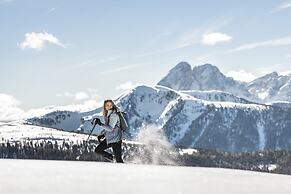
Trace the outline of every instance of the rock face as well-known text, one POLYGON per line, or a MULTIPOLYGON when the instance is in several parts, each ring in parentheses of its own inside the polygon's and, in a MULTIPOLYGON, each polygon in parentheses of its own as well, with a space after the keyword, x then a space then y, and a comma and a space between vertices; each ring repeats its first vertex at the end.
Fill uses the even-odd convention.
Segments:
POLYGON ((190 65, 185 62, 181 62, 175 67, 169 71, 167 75, 158 82, 158 85, 162 85, 176 90, 195 90, 204 91, 215 90, 227 92, 243 98, 249 99, 253 100, 250 92, 249 92, 246 84, 236 81, 233 78, 227 77, 223 74, 220 71, 217 67, 210 64, 205 64, 200 66, 196 66, 192 70, 190 65), (186 68, 177 68, 181 66, 186 68))
POLYGON ((274 73, 271 73, 256 79, 253 81, 247 84, 249 91, 258 98, 265 102, 276 101, 291 101, 291 75, 278 75, 278 73, 276 72, 272 72, 274 73))
POLYGON ((186 62, 181 62, 174 67, 174 68, 169 71, 168 75, 164 78, 157 84, 162 85, 175 89, 184 90, 188 90, 191 88, 199 89, 199 85, 195 85, 196 81, 195 78, 192 73, 191 66, 186 62))

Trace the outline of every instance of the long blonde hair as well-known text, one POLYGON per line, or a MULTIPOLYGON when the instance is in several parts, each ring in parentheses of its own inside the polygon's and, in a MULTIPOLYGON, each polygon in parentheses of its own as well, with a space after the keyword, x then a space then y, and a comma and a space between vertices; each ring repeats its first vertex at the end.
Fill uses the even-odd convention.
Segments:
POLYGON ((115 104, 113 100, 109 99, 105 99, 107 100, 104 100, 103 109, 103 116, 106 117, 108 112, 105 107, 105 106, 107 102, 111 102, 113 106, 112 109, 113 112, 117 112, 119 109, 116 104, 115 104))

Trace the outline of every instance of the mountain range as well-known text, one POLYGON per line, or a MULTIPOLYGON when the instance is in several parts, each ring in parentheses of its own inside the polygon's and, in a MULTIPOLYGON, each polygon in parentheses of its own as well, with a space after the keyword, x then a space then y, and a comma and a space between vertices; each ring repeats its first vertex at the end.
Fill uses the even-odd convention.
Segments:
MULTIPOLYGON (((275 72, 256 79, 250 82, 240 82, 224 75, 216 66, 209 64, 202 65, 191 68, 191 65, 185 62, 181 62, 172 69, 154 86, 140 85, 120 95, 115 101, 119 107, 126 112, 129 120, 131 138, 136 138, 141 130, 150 130, 161 129, 171 144, 178 147, 185 148, 199 148, 216 149, 233 152, 250 151, 273 149, 291 149, 291 108, 290 104, 291 100, 290 94, 291 90, 291 75, 282 76, 275 72)), ((91 127, 90 119, 95 116, 100 116, 102 107, 88 112, 55 111, 42 116, 30 118, 26 121, 31 124, 62 129, 69 131, 81 131, 86 132, 90 131, 91 127)))

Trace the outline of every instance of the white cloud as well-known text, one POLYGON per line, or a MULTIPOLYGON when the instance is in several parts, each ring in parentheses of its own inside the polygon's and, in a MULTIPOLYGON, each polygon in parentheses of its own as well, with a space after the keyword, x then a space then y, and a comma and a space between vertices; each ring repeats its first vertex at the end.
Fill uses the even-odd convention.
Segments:
POLYGON ((291 2, 286 2, 282 4, 277 7, 277 8, 270 12, 270 13, 274 13, 282 11, 286 9, 291 8, 291 2))
POLYGON ((61 106, 52 105, 40 108, 35 109, 31 109, 24 113, 24 118, 29 118, 37 116, 41 116, 47 114, 47 113, 59 110, 76 111, 84 112, 93 110, 101 106, 103 102, 99 102, 98 97, 99 97, 98 92, 98 90, 93 88, 88 88, 84 91, 81 91, 73 93, 69 92, 60 93, 56 95, 58 97, 62 97, 69 98, 74 101, 72 104, 61 106))
POLYGON ((85 100, 89 98, 89 95, 85 92, 77 92, 75 95, 75 100, 85 100))
POLYGON ((69 92, 64 92, 66 93, 59 93, 55 96, 60 97, 74 97, 75 95, 69 92))
POLYGON ((204 35, 207 35, 205 36, 205 40, 208 44, 208 42, 215 42, 208 39, 227 39, 231 38, 230 36, 222 33, 218 32, 222 28, 227 25, 233 21, 233 18, 226 18, 222 19, 220 17, 218 20, 210 23, 205 22, 202 26, 200 26, 196 27, 192 30, 182 34, 171 50, 179 49, 181 48, 190 46, 201 43, 204 44, 204 35), (206 36, 209 35, 211 36, 206 36), (219 37, 214 37, 217 36, 219 37))
POLYGON ((24 111, 18 107, 20 105, 20 101, 19 101, 12 96, 7 94, 1 93, 0 94, 0 121, 10 121, 20 119, 22 118, 22 115, 24 111))
POLYGON ((91 88, 87 88, 86 91, 79 91, 75 93, 67 92, 63 93, 59 93, 55 96, 60 97, 65 97, 70 98, 76 101, 79 101, 91 99, 95 99, 99 96, 98 94, 98 90, 96 89, 91 88))
POLYGON ((229 51, 229 52, 233 52, 245 50, 248 50, 261 47, 267 47, 284 46, 291 45, 291 37, 283 37, 285 38, 281 38, 269 40, 260 42, 256 42, 242 45, 236 48, 229 51))
POLYGON ((279 7, 281 9, 279 10, 288 9, 286 8, 291 8, 291 2, 283 4, 279 7))
POLYGON ((49 10, 47 13, 51 13, 55 11, 57 9, 54 7, 50 9, 49 10))
POLYGON ((26 33, 25 35, 25 39, 22 43, 18 43, 18 47, 22 49, 22 50, 30 48, 30 49, 34 49, 39 51, 43 49, 44 48, 46 44, 53 44, 58 46, 65 47, 65 45, 59 41, 60 40, 53 35, 46 32, 40 33, 30 32, 32 33, 26 33))
POLYGON ((234 78, 236 80, 247 82, 249 82, 257 78, 257 76, 256 76, 251 73, 249 73, 243 70, 238 70, 240 71, 231 71, 227 73, 226 72, 226 76, 234 78))
POLYGON ((291 75, 291 70, 287 71, 280 72, 280 75, 291 75))
POLYGON ((61 110, 72 111, 76 111, 83 112, 90 111, 102 106, 103 102, 98 102, 97 100, 89 99, 91 100, 87 100, 81 103, 73 104, 62 106, 47 106, 42 108, 32 109, 31 109, 24 113, 23 119, 24 118, 30 118, 47 114, 51 112, 61 110))
POLYGON ((226 34, 218 32, 215 32, 211 33, 207 33, 203 35, 202 43, 206 45, 214 45, 219 43, 228 42, 232 40, 232 37, 226 34))
MULTIPOLYGON (((27 111, 22 110, 19 106, 22 103, 19 101, 14 97, 10 95, 2 93, 0 93, 0 122, 6 122, 29 118, 37 116, 41 116, 50 112, 60 110, 77 111, 81 111, 81 112, 93 110, 101 106, 103 102, 99 102, 95 99, 92 98, 97 96, 96 95, 97 90, 91 88, 87 88, 88 94, 91 99, 87 99, 82 102, 74 103, 70 105, 60 106, 53 106, 55 105, 50 106, 42 107, 44 108, 31 109, 27 111)), ((85 95, 78 91, 74 97, 76 97, 80 99, 85 99, 85 95)), ((59 94, 59 96, 68 96, 72 97, 70 93, 66 93, 62 94, 59 94)))
POLYGON ((291 2, 289 2, 287 3, 283 4, 279 7, 282 9, 291 8, 291 2))
POLYGON ((126 82, 121 84, 117 86, 116 85, 116 90, 121 90, 125 91, 130 90, 137 86, 138 85, 140 84, 134 84, 130 81, 128 81, 126 82))
POLYGON ((87 92, 88 92, 91 99, 94 99, 98 97, 99 95, 98 94, 98 90, 93 88, 87 88, 87 92))

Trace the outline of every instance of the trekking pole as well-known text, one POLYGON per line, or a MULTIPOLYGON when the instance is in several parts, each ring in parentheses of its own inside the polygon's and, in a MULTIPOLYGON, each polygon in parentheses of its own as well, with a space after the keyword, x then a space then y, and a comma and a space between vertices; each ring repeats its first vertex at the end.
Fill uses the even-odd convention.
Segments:
POLYGON ((86 141, 87 143, 96 125, 95 123, 86 141))

